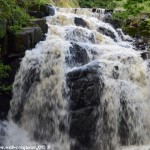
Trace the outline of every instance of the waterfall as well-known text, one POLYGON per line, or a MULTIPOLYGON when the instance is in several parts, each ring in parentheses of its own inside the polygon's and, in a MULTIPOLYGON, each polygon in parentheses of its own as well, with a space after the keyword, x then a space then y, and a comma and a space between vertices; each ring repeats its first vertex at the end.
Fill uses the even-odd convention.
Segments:
POLYGON ((129 36, 124 35, 120 29, 117 31, 109 24, 102 21, 105 16, 105 9, 75 9, 57 8, 54 16, 47 17, 47 22, 49 29, 46 36, 46 40, 39 43, 31 50, 27 50, 25 56, 22 60, 19 71, 16 75, 13 87, 13 97, 11 101, 11 108, 8 117, 8 122, 4 123, 6 127, 4 130, 5 138, 0 136, 1 140, 5 146, 13 145, 28 146, 32 146, 39 145, 50 146, 52 150, 116 150, 137 149, 138 145, 141 145, 140 150, 144 150, 148 149, 150 134, 150 105, 150 72, 148 60, 144 61, 140 55, 141 51, 136 51, 129 36))

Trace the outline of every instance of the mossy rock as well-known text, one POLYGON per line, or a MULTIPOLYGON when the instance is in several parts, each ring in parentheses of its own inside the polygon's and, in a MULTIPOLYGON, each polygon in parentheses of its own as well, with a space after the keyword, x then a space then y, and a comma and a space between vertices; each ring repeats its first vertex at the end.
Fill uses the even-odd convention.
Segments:
POLYGON ((27 28, 23 28, 22 31, 18 31, 20 32, 13 34, 15 33, 10 33, 8 39, 8 48, 6 48, 10 51, 7 53, 18 53, 26 51, 28 49, 32 49, 42 38, 42 32, 40 27, 25 27, 27 28))
POLYGON ((46 22, 46 18, 41 18, 43 19, 36 19, 32 20, 33 24, 38 25, 41 29, 43 33, 47 33, 48 31, 48 26, 46 22))
POLYGON ((28 13, 31 14, 29 15, 37 18, 40 18, 51 15, 52 17, 55 13, 55 12, 54 8, 50 5, 46 4, 42 5, 36 5, 38 4, 32 6, 28 9, 28 13))

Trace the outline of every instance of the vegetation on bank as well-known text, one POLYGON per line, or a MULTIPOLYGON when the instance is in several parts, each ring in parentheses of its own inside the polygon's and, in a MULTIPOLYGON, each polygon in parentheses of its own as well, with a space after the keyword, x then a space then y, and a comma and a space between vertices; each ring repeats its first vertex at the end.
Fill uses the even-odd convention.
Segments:
MULTIPOLYGON (((126 19, 135 17, 144 12, 149 12, 150 14, 150 1, 148 0, 104 0, 106 1, 100 0, 94 0, 96 1, 90 0, 31 0, 0 0, 0 39, 4 34, 4 29, 6 25, 5 26, 6 19, 7 21, 7 25, 8 29, 15 32, 16 31, 22 28, 22 27, 31 25, 30 18, 31 20, 31 18, 26 11, 32 9, 32 7, 36 6, 40 8, 40 5, 45 4, 49 4, 54 5, 60 7, 88 7, 90 8, 95 7, 113 9, 119 9, 123 10, 123 11, 115 13, 113 18, 117 18, 121 21, 126 20, 126 19)), ((148 22, 147 26, 149 24, 149 20, 148 22)))
POLYGON ((11 67, 8 65, 4 65, 1 58, 4 51, 2 52, 1 42, 4 44, 7 32, 15 33, 19 31, 24 27, 26 27, 34 25, 36 25, 32 23, 33 17, 31 17, 28 13, 28 11, 40 11, 40 7, 41 9, 42 5, 49 4, 56 6, 63 7, 79 7, 77 1, 75 0, 0 0, 0 94, 6 93, 4 94, 10 93, 11 89, 11 85, 7 82, 7 77, 8 79, 10 75, 11 67))
POLYGON ((120 7, 124 9, 123 11, 116 11, 113 15, 113 19, 117 19, 119 21, 124 32, 134 37, 140 37, 144 39, 147 44, 150 44, 150 1, 148 0, 125 0, 120 7))
POLYGON ((137 36, 149 38, 150 36, 150 0, 104 0, 106 1, 100 0, 94 0, 96 1, 90 0, 78 0, 81 7, 90 7, 90 8, 94 7, 110 9, 116 10, 115 14, 114 12, 113 15, 113 19, 118 21, 125 32, 132 36, 137 36))
POLYGON ((9 76, 9 73, 8 73, 11 69, 9 65, 4 65, 4 64, 0 62, 0 94, 5 93, 6 93, 6 94, 10 92, 12 88, 11 85, 6 84, 5 85, 3 81, 7 79, 6 78, 9 76), (3 84, 1 84, 2 81, 3 84))
POLYGON ((15 32, 22 28, 23 27, 31 25, 31 18, 27 12, 28 10, 32 10, 33 7, 39 8, 40 10, 40 5, 47 4, 49 4, 62 7, 77 7, 78 5, 77 1, 75 0, 0 0, 0 39, 3 35, 4 28, 3 23, 4 25, 7 20, 7 28, 12 31, 15 32))

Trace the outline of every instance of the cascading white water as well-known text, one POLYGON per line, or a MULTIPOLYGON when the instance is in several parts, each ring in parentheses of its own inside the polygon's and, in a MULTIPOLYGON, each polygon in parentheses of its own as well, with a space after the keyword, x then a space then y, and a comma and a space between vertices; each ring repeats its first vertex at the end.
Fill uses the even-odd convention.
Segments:
MULTIPOLYGON (((132 45, 133 44, 122 40, 117 31, 109 24, 105 23, 101 20, 104 14, 104 10, 93 13, 91 9, 58 9, 58 11, 53 17, 51 16, 47 18, 49 29, 46 40, 37 44, 35 48, 30 51, 26 51, 26 54, 22 61, 13 86, 13 98, 11 102, 11 108, 9 114, 9 120, 6 133, 7 137, 4 143, 6 145, 20 145, 49 144, 60 150, 70 150, 70 144, 71 140, 68 133, 69 125, 69 91, 66 84, 66 74, 79 68, 84 68, 96 63, 98 67, 97 71, 102 80, 104 85, 100 99, 100 105, 98 108, 99 115, 96 127, 95 141, 93 146, 93 150, 109 150, 126 149, 121 147, 121 145, 126 145, 149 144, 150 134, 150 109, 149 105, 150 93, 150 81, 148 63, 147 61, 143 61, 140 56, 140 52, 134 50, 132 45), (75 53, 80 47, 81 49, 80 53, 75 53), (15 132, 12 132, 12 128, 15 128, 15 132), (74 52, 74 46, 76 47, 74 52)), ((145 150, 143 147, 139 150, 145 150)))

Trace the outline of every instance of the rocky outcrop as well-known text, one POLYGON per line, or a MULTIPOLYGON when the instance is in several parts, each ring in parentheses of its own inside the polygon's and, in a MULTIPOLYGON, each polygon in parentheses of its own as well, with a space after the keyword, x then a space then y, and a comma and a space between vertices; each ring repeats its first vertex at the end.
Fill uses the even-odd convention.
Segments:
POLYGON ((81 18, 75 17, 74 21, 77 26, 79 26, 86 27, 87 25, 85 21, 81 18))
POLYGON ((32 48, 40 41, 41 41, 42 37, 42 32, 40 27, 26 27, 28 28, 23 28, 22 31, 19 32, 14 34, 13 33, 9 33, 8 36, 8 44, 9 42, 8 47, 9 53, 16 53, 14 54, 26 51, 27 49, 31 49, 32 48))
POLYGON ((99 27, 98 30, 99 32, 105 35, 110 37, 116 41, 116 38, 113 32, 104 27, 99 27))
POLYGON ((91 61, 90 60, 90 59, 89 57, 86 49, 77 43, 73 42, 71 42, 72 46, 70 48, 67 57, 66 55, 66 60, 67 64, 71 67, 77 66, 81 66, 86 64, 91 61))
POLYGON ((84 67, 76 69, 72 71, 67 74, 67 80, 68 86, 70 89, 70 106, 69 104, 70 112, 70 118, 71 116, 70 125, 70 134, 71 138, 76 141, 72 144, 72 150, 77 150, 75 149, 82 150, 91 150, 93 147, 95 141, 95 137, 96 125, 98 116, 98 112, 97 110, 100 103, 100 98, 102 93, 103 85, 104 87, 103 82, 97 71, 97 64, 91 64, 93 65, 88 65, 84 67))
MULTIPOLYGON (((0 79, 0 84, 10 85, 11 86, 13 84, 16 72, 17 72, 19 67, 20 67, 20 62, 23 57, 24 57, 25 53, 25 51, 34 48, 36 44, 40 41, 44 40, 46 36, 45 35, 48 31, 48 26, 46 23, 46 18, 41 18, 49 15, 53 15, 56 13, 55 12, 54 8, 50 5, 41 5, 39 9, 39 6, 34 6, 31 8, 29 8, 30 13, 34 13, 36 10, 40 16, 41 17, 32 15, 31 16, 37 17, 32 20, 33 24, 31 27, 26 27, 19 31, 15 33, 13 32, 7 31, 7 22, 2 21, 2 24, 0 19, 0 32, 3 31, 0 35, 0 46, 1 50, 0 55, 0 62, 2 62, 7 65, 11 66, 11 70, 7 73, 10 75, 6 78, 2 79, 0 79)), ((0 119, 6 119, 7 114, 10 107, 10 105, 9 105, 12 95, 11 91, 7 92, 7 94, 4 90, 2 93, 0 90, 0 119)))
POLYGON ((51 5, 44 5, 38 6, 40 5, 35 5, 31 7, 30 7, 28 11, 29 15, 36 18, 42 18, 46 16, 53 16, 55 14, 55 10, 54 9, 51 5))
POLYGON ((34 19, 33 22, 34 24, 39 26, 40 27, 43 34, 48 32, 48 25, 46 23, 46 18, 42 18, 40 19, 34 19))

